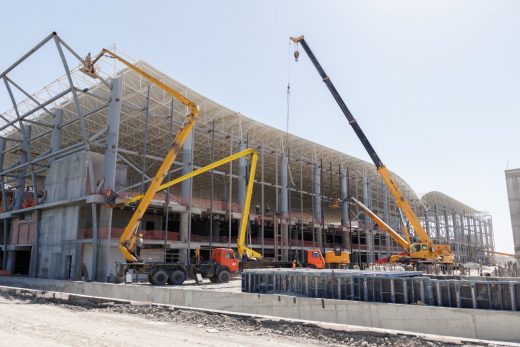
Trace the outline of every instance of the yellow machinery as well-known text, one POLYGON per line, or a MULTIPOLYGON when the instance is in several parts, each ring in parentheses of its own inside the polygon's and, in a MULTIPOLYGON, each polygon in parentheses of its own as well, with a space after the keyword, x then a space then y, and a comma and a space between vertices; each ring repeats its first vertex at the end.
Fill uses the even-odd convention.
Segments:
MULTIPOLYGON (((356 120, 348 108, 333 84, 310 49, 305 40, 303 34, 302 36, 289 38, 297 45, 301 45, 339 106, 344 115, 372 159, 376 167, 377 171, 385 183, 399 208, 404 214, 413 228, 416 236, 419 238, 420 242, 412 245, 409 249, 411 258, 429 261, 433 261, 441 257, 444 263, 453 263, 454 259, 450 245, 434 244, 421 224, 420 220, 416 215, 410 205, 405 198, 398 185, 390 172, 383 163, 369 141, 356 120)), ((297 61, 299 54, 297 49, 294 55, 297 61)))
POLYGON ((350 254, 348 251, 339 249, 334 249, 336 250, 330 250, 325 252, 325 258, 326 266, 329 268, 346 268, 350 263, 350 254))
POLYGON ((351 201, 361 208, 372 220, 375 223, 380 227, 398 244, 404 249, 408 256, 396 255, 392 255, 390 258, 390 262, 428 261, 434 261, 441 262, 445 264, 452 264, 454 261, 452 252, 450 250, 443 247, 445 245, 439 245, 433 244, 434 250, 429 250, 425 249, 425 243, 411 243, 409 239, 405 239, 394 230, 366 206, 358 200, 351 196, 351 201), (432 257, 432 252, 436 256, 432 257), (442 246, 440 247, 434 247, 436 246, 442 246))
MULTIPOLYGON (((261 259, 262 255, 252 249, 247 247, 245 243, 248 222, 255 175, 258 158, 258 155, 254 149, 248 148, 210 164, 163 184, 158 187, 155 193, 161 191, 181 182, 199 175, 212 170, 218 167, 245 156, 250 156, 251 159, 249 176, 246 191, 246 195, 244 203, 237 242, 237 247, 240 257, 243 257, 245 253, 250 258, 261 259)), ((118 203, 119 204, 126 205, 141 200, 146 195, 140 194, 124 200, 118 203)))
POLYGON ((151 182, 120 238, 119 244, 119 248, 128 263, 143 261, 135 254, 136 242, 136 233, 142 218, 152 200, 154 195, 160 186, 187 138, 191 132, 197 120, 199 109, 197 105, 170 87, 111 51, 104 49, 92 60, 89 55, 85 60, 84 65, 80 70, 85 73, 94 78, 100 77, 96 74, 95 64, 99 59, 105 55, 112 57, 119 61, 135 72, 179 101, 190 109, 190 113, 186 118, 185 123, 177 134, 171 148, 168 152, 151 182))
POLYGON ((199 108, 195 103, 149 74, 107 49, 104 48, 94 59, 90 59, 90 53, 84 61, 84 65, 80 70, 85 73, 94 78, 99 77, 96 72, 95 65, 98 60, 105 55, 109 56, 119 61, 135 72, 179 101, 190 109, 190 113, 186 118, 185 123, 175 137, 172 146, 151 182, 142 199, 124 230, 119 240, 119 249, 128 263, 143 261, 135 254, 136 242, 136 233, 142 218, 164 178, 170 169, 181 149, 196 123, 199 112, 199 108))

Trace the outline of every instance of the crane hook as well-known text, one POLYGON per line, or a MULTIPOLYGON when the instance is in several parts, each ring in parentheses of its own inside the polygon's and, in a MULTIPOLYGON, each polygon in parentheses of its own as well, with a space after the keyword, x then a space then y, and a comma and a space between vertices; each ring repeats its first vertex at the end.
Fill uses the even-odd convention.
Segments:
POLYGON ((298 59, 300 54, 298 50, 298 48, 296 48, 296 50, 294 52, 294 57, 296 62, 298 62, 298 59))

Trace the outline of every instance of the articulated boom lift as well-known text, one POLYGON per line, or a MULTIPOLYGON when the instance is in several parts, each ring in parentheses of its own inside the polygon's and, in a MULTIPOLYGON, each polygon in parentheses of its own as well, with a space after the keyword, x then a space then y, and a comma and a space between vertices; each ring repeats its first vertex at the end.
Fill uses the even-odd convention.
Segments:
POLYGON ((257 153, 252 149, 247 149, 220 160, 166 183, 161 184, 170 169, 188 136, 191 132, 197 120, 199 109, 195 103, 133 64, 107 49, 104 49, 93 59, 88 55, 84 61, 84 66, 79 69, 92 78, 99 78, 95 68, 96 62, 105 55, 116 59, 141 76, 179 101, 190 109, 190 113, 187 117, 184 124, 177 134, 171 148, 164 159, 144 194, 132 197, 121 202, 118 204, 128 204, 140 201, 134 213, 125 228, 119 240, 119 248, 127 263, 116 263, 116 274, 123 277, 130 268, 137 273, 146 273, 153 284, 161 285, 167 282, 171 284, 182 284, 188 276, 192 276, 195 272, 199 273, 204 277, 210 278, 212 282, 228 282, 231 273, 238 271, 239 265, 233 250, 226 248, 217 248, 212 251, 212 258, 208 262, 200 264, 145 262, 135 254, 138 228, 142 218, 156 193, 178 183, 245 156, 251 156, 251 164, 245 202, 243 208, 239 234, 237 242, 238 252, 242 257, 245 253, 251 258, 262 258, 261 254, 247 247, 245 241, 255 174, 258 157, 257 153))
POLYGON ((181 150, 184 143, 191 132, 197 120, 199 112, 198 106, 192 101, 136 66, 130 63, 118 55, 106 49, 103 49, 94 59, 90 59, 90 53, 85 60, 84 65, 80 70, 93 78, 99 77, 95 69, 95 63, 102 57, 106 55, 119 61, 135 72, 179 101, 190 109, 190 113, 186 118, 185 123, 177 134, 171 148, 168 152, 151 182, 142 199, 124 230, 120 238, 119 248, 128 263, 143 261, 135 254, 137 233, 141 220, 152 200, 158 188, 163 181, 178 154, 181 150))
MULTIPOLYGON (((404 196, 395 180, 390 172, 383 163, 379 157, 340 95, 311 50, 302 35, 297 37, 289 37, 298 47, 300 43, 305 51, 327 87, 338 104, 341 110, 373 161, 379 174, 385 183, 397 204, 412 226, 420 242, 412 245, 410 248, 410 257, 419 260, 432 261, 442 256, 443 262, 453 262, 453 254, 449 245, 434 244, 421 224, 420 220, 416 215, 404 196)), ((296 60, 300 57, 297 49, 294 55, 296 60)))
MULTIPOLYGON (((246 156, 251 156, 250 168, 246 191, 246 196, 242 210, 242 214, 240 222, 239 231, 237 241, 237 249, 240 257, 243 257, 246 253, 249 258, 262 259, 262 255, 254 250, 246 246, 246 236, 253 190, 254 180, 258 159, 258 154, 254 149, 248 148, 191 172, 159 186, 156 192, 159 192, 181 182, 207 172, 230 162, 246 156)), ((127 205, 143 199, 144 195, 140 194, 123 200, 117 204, 119 205, 127 205)))

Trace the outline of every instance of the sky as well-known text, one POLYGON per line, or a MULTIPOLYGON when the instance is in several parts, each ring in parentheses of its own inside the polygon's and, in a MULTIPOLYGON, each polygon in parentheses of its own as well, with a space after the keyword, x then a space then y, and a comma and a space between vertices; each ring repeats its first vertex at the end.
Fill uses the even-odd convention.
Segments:
MULTIPOLYGON (((520 1, 303 1, 132 1, 91 1, 74 6, 71 1, 3 1, 0 5, 2 16, 0 67, 2 71, 54 30, 81 55, 115 44, 121 50, 135 59, 142 59, 213 100, 256 120, 286 130, 286 90, 289 80, 291 85, 290 118, 289 132, 368 161, 370 159, 304 53, 298 63, 293 62, 288 36, 304 34, 306 39, 385 164, 405 180, 419 194, 435 190, 449 195, 476 209, 492 213, 497 251, 513 252, 513 245, 504 170, 520 167, 519 147, 520 111, 520 46, 517 41, 520 30, 520 1)), ((36 91, 63 74, 50 48, 21 66, 11 77, 27 90, 36 91)), ((10 106, 4 90, 0 90, 0 109, 5 111, 10 106)))

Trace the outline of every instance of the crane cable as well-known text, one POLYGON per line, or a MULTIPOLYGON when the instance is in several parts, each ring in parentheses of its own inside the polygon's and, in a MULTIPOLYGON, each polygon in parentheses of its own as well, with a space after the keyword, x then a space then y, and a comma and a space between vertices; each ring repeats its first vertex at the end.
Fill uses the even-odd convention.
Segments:
MULTIPOLYGON (((290 50, 291 44, 289 44, 289 48, 288 50, 289 54, 288 65, 288 74, 287 78, 288 80, 287 84, 286 99, 286 137, 287 155, 289 155, 289 135, 290 113, 290 103, 291 85, 290 87, 291 79, 291 65, 290 50)), ((295 185, 290 167, 289 162, 287 162, 287 166, 289 179, 292 186, 296 186, 295 185)), ((285 150, 282 142, 282 150, 285 154, 285 150)))

